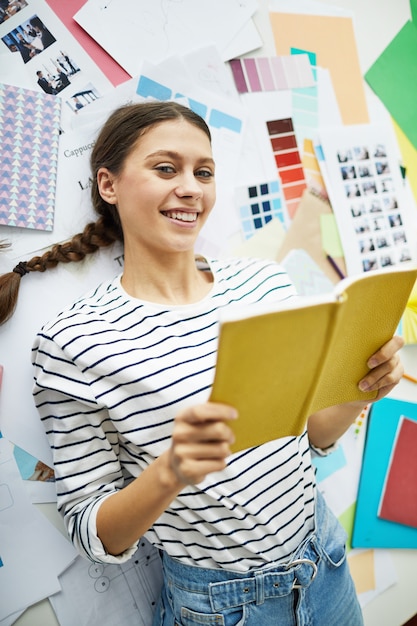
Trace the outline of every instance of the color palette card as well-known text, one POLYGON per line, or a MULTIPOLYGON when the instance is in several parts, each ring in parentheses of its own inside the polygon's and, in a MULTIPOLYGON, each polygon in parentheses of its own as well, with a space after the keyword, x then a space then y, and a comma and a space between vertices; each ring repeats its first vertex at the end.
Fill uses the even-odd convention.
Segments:
POLYGON ((247 57, 234 59, 230 61, 230 65, 235 83, 237 89, 239 93, 244 93, 258 91, 270 91, 300 88, 313 86, 315 82, 314 76, 311 68, 309 58, 307 54, 298 54, 296 55, 265 57, 247 57))
POLYGON ((0 186, 0 225, 12 226, 49 231, 53 230, 61 109, 61 100, 55 96, 5 84, 0 84, 0 164, 2 175, 0 186))
POLYGON ((293 123, 291 118, 271 120, 267 122, 267 129, 279 177, 281 181, 283 193, 289 215, 292 220, 306 186, 306 182, 301 158, 297 143, 297 140, 293 123))
POLYGON ((278 179, 254 185, 238 187, 235 192, 235 198, 240 217, 241 225, 244 238, 249 239, 260 229, 270 222, 275 218, 279 219, 286 231, 290 222, 282 192, 282 188, 278 179))

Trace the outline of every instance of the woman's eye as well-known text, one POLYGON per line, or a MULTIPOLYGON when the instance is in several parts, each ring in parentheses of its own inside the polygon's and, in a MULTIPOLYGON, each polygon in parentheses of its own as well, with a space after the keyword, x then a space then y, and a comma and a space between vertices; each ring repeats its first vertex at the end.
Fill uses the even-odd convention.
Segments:
POLYGON ((214 176, 213 172, 209 170, 199 170, 196 172, 196 176, 204 178, 210 178, 214 176))
POLYGON ((157 170, 164 173, 173 173, 175 172, 175 168, 173 166, 169 165, 159 165, 161 166, 157 166, 156 169, 157 170))

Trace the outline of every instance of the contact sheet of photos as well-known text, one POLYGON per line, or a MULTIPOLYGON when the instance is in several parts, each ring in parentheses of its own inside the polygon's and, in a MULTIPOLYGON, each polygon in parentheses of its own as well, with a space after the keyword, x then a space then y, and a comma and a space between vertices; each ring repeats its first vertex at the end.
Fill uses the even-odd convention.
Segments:
POLYGON ((406 182, 400 164, 395 144, 389 132, 380 126, 364 125, 325 130, 320 135, 318 152, 320 156, 319 160, 338 227, 345 258, 348 274, 355 274, 416 261, 417 233, 411 202, 407 200, 406 182))
POLYGON ((63 130, 72 129, 74 117, 80 110, 96 100, 112 88, 112 84, 87 53, 67 29, 44 0, 0 0, 0 55, 2 59, 0 66, 0 83, 15 85, 50 95, 57 96, 63 104, 61 115, 61 125, 63 130))

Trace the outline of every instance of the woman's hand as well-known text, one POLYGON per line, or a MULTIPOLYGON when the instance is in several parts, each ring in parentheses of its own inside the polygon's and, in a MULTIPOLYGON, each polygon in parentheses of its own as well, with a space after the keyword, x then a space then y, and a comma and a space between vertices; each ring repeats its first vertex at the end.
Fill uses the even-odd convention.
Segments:
POLYGON ((404 343, 403 339, 399 336, 395 336, 380 348, 375 354, 370 357, 367 364, 371 371, 360 381, 359 388, 363 391, 378 390, 378 394, 374 401, 379 400, 391 392, 401 379, 404 371, 398 352, 403 347, 404 343))
MULTIPOLYGON (((377 396, 372 402, 382 399, 398 384, 404 372, 398 352, 404 344, 402 338, 395 336, 369 358, 367 364, 370 369, 369 373, 358 383, 361 390, 378 390, 377 396)), ((318 448, 324 449, 334 444, 346 431, 367 404, 365 401, 355 401, 323 409, 310 416, 308 423, 308 431, 310 442, 318 448)))
POLYGON ((229 406, 217 403, 207 403, 185 409, 176 417, 172 437, 172 443, 169 452, 170 465, 178 480, 184 484, 199 484, 209 473, 223 470, 226 466, 226 458, 231 454, 230 445, 234 440, 234 436, 228 422, 237 418, 237 411, 229 406))

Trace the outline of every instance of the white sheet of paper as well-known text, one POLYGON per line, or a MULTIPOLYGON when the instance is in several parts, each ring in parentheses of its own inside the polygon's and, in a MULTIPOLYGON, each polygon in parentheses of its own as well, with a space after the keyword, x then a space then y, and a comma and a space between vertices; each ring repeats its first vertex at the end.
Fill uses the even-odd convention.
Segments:
POLYGON ((135 555, 127 562, 121 565, 92 563, 80 557, 59 577, 62 590, 49 598, 61 626, 90 626, 95 623, 104 626, 129 626, 133 624, 140 626, 150 626, 162 581, 162 569, 159 554, 146 540, 142 540, 135 555))
MULTIPOLYGON (((332 125, 342 125, 342 120, 339 107, 331 78, 330 72, 328 69, 317 66, 316 68, 318 95, 318 126, 320 127, 332 125)), ((313 139, 312 135, 309 139, 313 139)))
MULTIPOLYGON (((89 0, 73 17, 131 76, 136 76, 139 70, 138 63, 146 59, 156 64, 173 55, 185 53, 202 45, 214 44, 220 50, 223 60, 227 60, 224 55, 224 50, 254 13, 257 3, 250 0, 243 2, 232 0, 226 3, 222 0, 213 0, 209 3, 202 0, 184 0, 180 2, 162 3, 151 0, 120 0, 103 3, 102 0, 89 0), (222 19, 217 18, 221 13, 222 19)), ((247 52, 253 44, 252 40, 245 49, 240 50, 240 54, 247 52)))
MULTIPOLYGON (((0 428, 5 437, 51 467, 53 462, 50 448, 32 396, 33 374, 31 362, 31 350, 36 333, 40 330, 42 325, 57 314, 59 310, 87 291, 94 288, 105 278, 110 278, 121 272, 122 267, 116 258, 121 253, 118 249, 109 249, 97 253, 83 262, 75 264, 62 264, 43 273, 33 273, 24 277, 21 284, 17 308, 11 320, 0 327, 1 360, 4 367, 2 391, 0 395, 0 428)), ((13 263, 2 254, 0 258, 0 273, 12 270, 13 263)))
POLYGON ((2 563, 0 570, 0 587, 1 591, 0 620, 59 591, 60 585, 57 577, 75 559, 76 553, 72 545, 29 501, 24 490, 18 469, 13 456, 13 448, 10 442, 2 436, 0 440, 0 556, 2 563))
POLYGON ((297 4, 292 1, 294 0, 269 0, 269 10, 272 12, 280 12, 295 13, 317 15, 344 16, 352 16, 353 12, 347 9, 328 4, 330 3, 321 2, 317 0, 297 0, 297 4))
MULTIPOLYGON (((343 467, 338 467, 336 472, 331 471, 327 477, 319 482, 318 486, 334 514, 339 517, 350 507, 356 502, 360 473, 364 441, 363 437, 356 438, 353 425, 341 438, 338 444, 342 449, 345 461, 343 467)), ((333 460, 330 454, 328 460, 331 464, 333 460)))
POLYGON ((24 610, 13 613, 6 618, 2 620, 0 618, 0 626, 12 626, 17 620, 24 612, 24 610))
POLYGON ((375 589, 359 594, 358 597, 361 607, 364 607, 387 589, 394 585, 398 582, 398 577, 392 556, 392 554, 387 550, 378 549, 373 551, 374 561, 375 589))
POLYGON ((182 57, 182 61, 191 81, 195 84, 203 88, 228 98, 232 98, 239 102, 239 96, 228 64, 224 63, 218 50, 215 46, 206 46, 194 50, 186 54, 182 57))
POLYGON ((236 58, 244 54, 247 54, 259 49, 263 46, 264 42, 256 25, 253 20, 248 20, 226 46, 223 50, 222 58, 228 60, 236 58))

